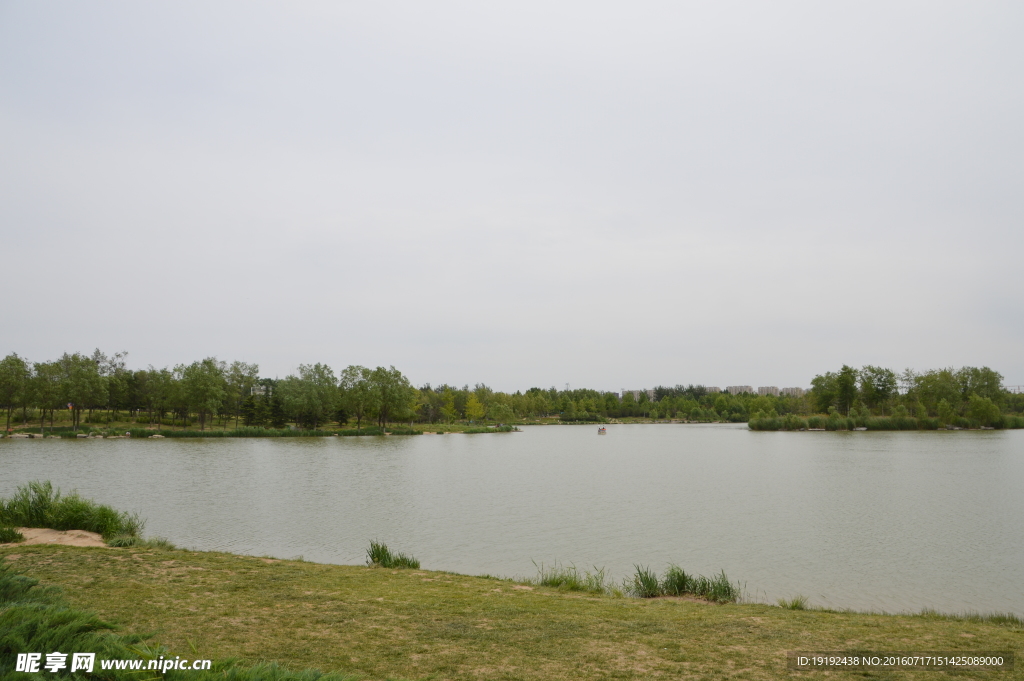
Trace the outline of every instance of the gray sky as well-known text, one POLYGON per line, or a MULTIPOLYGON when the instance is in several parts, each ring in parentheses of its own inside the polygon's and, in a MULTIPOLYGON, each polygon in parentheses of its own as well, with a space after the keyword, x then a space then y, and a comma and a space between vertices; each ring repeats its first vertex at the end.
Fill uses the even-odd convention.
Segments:
POLYGON ((416 383, 485 383, 505 391, 550 385, 615 389, 682 383, 799 386, 844 363, 918 368, 989 364, 1011 384, 1024 383, 1021 253, 1024 206, 1024 5, 1012 2, 617 2, 31 3, 0 0, 0 284, 5 298, 0 347, 38 361, 69 351, 128 350, 131 367, 189 362, 207 356, 258 362, 264 375, 286 375, 300 363, 396 365, 416 383))

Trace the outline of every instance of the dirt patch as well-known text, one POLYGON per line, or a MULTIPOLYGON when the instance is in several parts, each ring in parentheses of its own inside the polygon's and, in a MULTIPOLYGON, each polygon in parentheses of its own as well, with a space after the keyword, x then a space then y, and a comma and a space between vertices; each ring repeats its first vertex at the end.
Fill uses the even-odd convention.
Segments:
POLYGON ((79 530, 60 531, 48 528, 17 528, 26 539, 16 544, 0 544, 0 547, 8 547, 20 545, 41 544, 54 544, 84 547, 107 547, 100 534, 79 530))

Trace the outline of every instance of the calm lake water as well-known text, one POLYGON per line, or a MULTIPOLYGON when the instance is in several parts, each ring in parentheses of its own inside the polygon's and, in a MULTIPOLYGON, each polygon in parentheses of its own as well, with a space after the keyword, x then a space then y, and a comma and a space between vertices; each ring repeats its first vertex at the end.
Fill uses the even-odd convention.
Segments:
POLYGON ((0 495, 7 496, 27 480, 42 479, 118 508, 137 511, 147 519, 146 534, 166 537, 183 547, 361 565, 370 538, 419 557, 424 568, 512 576, 534 576, 534 561, 603 567, 618 582, 638 563, 663 571, 670 561, 705 575, 724 569, 730 578, 744 583, 749 597, 768 602, 802 593, 815 605, 854 609, 1012 612, 1024 616, 1024 431, 946 432, 754 433, 739 425, 611 425, 603 437, 591 426, 529 427, 517 434, 355 438, 179 440, 0 440, 0 495))

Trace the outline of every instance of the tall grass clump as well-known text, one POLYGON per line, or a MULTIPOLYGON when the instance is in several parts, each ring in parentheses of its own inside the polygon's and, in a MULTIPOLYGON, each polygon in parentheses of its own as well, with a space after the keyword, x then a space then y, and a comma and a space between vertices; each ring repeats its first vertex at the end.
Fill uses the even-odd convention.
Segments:
POLYGON ((694 592, 694 579, 681 568, 676 565, 671 565, 666 572, 665 577, 662 583, 662 591, 665 595, 678 596, 694 592))
POLYGON ((731 583, 723 571, 711 578, 700 575, 690 575, 677 565, 672 564, 667 570, 664 579, 659 581, 654 571, 636 564, 636 571, 633 577, 624 581, 624 591, 633 596, 643 598, 653 598, 659 596, 678 596, 689 595, 720 603, 737 602, 741 595, 740 585, 731 583))
POLYGON ((547 568, 541 563, 538 567, 538 576, 535 583, 541 586, 553 587, 561 590, 601 594, 607 591, 604 569, 594 568, 596 572, 582 571, 578 570, 574 565, 567 567, 561 566, 556 562, 553 567, 547 568))
POLYGON ((420 562, 412 556, 400 552, 394 553, 383 543, 375 541, 371 541, 370 546, 367 550, 367 565, 388 568, 409 568, 416 569, 420 568, 420 562))
POLYGON ((108 539, 118 536, 139 536, 145 523, 138 515, 117 511, 109 506, 97 504, 81 497, 74 491, 63 496, 59 489, 55 490, 50 482, 35 481, 20 487, 10 499, 0 499, 0 524, 25 527, 40 527, 61 530, 81 530, 95 532, 108 539))
POLYGON ((24 541, 24 537, 15 527, 7 525, 0 525, 0 544, 12 543, 16 543, 24 541))
POLYGON ((780 607, 792 610, 806 610, 808 600, 806 596, 801 595, 797 595, 789 599, 781 598, 777 602, 780 607))
POLYGON ((825 425, 825 419, 819 415, 815 415, 808 418, 808 429, 824 429, 825 425))
POLYGON ((638 565, 634 565, 635 569, 635 573, 631 581, 627 580, 624 584, 624 590, 631 595, 640 598, 654 598, 663 594, 663 589, 655 572, 646 567, 638 565))

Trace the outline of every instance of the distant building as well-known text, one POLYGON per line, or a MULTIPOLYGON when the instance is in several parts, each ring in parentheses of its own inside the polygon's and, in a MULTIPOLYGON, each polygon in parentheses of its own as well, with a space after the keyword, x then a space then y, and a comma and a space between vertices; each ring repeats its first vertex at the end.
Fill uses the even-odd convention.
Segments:
POLYGON ((747 385, 745 386, 727 386, 726 389, 727 392, 733 395, 744 393, 753 393, 754 391, 752 386, 747 385))
POLYGON ((253 396, 265 396, 268 392, 266 386, 257 384, 251 387, 251 392, 249 393, 253 396))
POLYGON ((766 395, 779 396, 779 388, 775 386, 760 386, 757 391, 759 395, 766 395))
POLYGON ((789 387, 781 389, 780 393, 785 396, 797 397, 801 397, 806 393, 805 389, 797 387, 789 387))
POLYGON ((652 389, 635 390, 631 390, 623 389, 621 394, 623 398, 627 393, 633 396, 634 401, 639 401, 642 394, 646 394, 649 400, 653 401, 655 398, 655 391, 652 389))
POLYGON ((707 393, 718 393, 722 392, 719 386, 703 386, 707 393))

